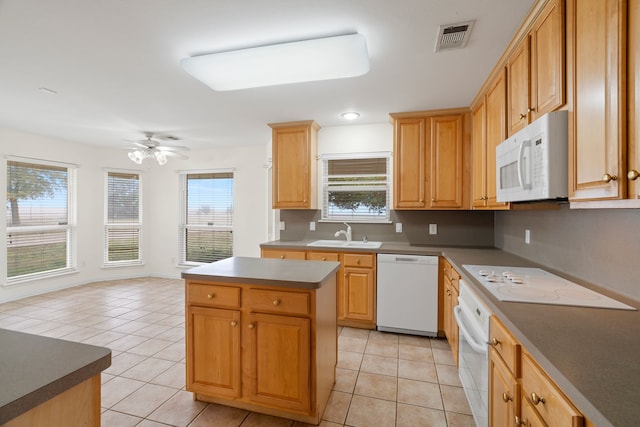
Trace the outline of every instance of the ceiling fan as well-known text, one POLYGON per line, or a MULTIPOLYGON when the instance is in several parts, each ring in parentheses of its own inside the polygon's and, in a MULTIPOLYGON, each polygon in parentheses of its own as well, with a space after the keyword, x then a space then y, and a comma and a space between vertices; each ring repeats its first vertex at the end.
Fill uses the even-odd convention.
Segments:
MULTIPOLYGON (((177 157, 181 159, 188 159, 187 156, 178 151, 188 151, 190 148, 183 146, 162 146, 160 141, 151 134, 147 134, 146 139, 135 141, 127 141, 135 145, 134 149, 128 153, 128 157, 137 164, 142 164, 143 160, 151 158, 156 160, 160 166, 167 163, 167 156, 177 157)), ((178 139, 174 137, 173 136, 166 139, 174 141, 178 139)))

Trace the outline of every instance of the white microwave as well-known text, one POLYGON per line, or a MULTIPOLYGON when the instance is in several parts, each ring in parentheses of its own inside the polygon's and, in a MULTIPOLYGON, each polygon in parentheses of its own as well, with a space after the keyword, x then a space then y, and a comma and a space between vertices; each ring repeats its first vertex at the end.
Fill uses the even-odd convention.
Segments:
POLYGON ((567 111, 558 111, 545 114, 500 144, 496 148, 496 173, 497 201, 502 202, 511 202, 556 199, 565 199, 568 195, 568 115, 567 111))

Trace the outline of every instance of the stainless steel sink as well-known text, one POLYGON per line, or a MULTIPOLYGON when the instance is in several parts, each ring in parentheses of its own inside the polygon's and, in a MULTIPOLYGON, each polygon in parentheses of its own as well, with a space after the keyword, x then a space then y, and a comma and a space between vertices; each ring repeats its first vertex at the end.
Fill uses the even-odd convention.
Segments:
POLYGON ((348 242, 344 240, 317 240, 307 244, 307 246, 316 247, 325 247, 348 248, 352 248, 375 249, 382 247, 382 242, 369 241, 365 242, 361 241, 354 241, 348 242))

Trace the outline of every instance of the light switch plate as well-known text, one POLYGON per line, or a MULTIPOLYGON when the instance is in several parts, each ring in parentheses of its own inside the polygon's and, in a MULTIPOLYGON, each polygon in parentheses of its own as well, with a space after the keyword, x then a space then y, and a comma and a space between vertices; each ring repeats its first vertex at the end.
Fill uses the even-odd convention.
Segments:
POLYGON ((315 231, 316 229, 316 225, 315 221, 310 221, 309 226, 309 230, 311 231, 315 231))
POLYGON ((531 234, 529 229, 525 229, 525 244, 530 244, 531 234))
POLYGON ((432 235, 437 235, 437 224, 429 224, 429 234, 432 235))
POLYGON ((280 221, 279 224, 279 229, 280 231, 284 231, 285 229, 285 223, 284 221, 280 221))
POLYGON ((403 228, 402 223, 395 223, 395 232, 398 233, 402 233, 403 228))

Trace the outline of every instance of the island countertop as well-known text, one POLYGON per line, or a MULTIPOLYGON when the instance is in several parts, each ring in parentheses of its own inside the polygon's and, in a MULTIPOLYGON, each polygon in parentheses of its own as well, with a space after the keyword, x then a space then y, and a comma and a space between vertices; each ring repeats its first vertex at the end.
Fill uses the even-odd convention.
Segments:
POLYGON ((111 365, 111 349, 8 330, 0 329, 0 425, 13 419, 90 378, 99 374, 111 365))
POLYGON ((182 272, 182 278, 191 280, 222 281, 229 283, 240 283, 308 289, 318 289, 331 275, 336 273, 340 267, 340 263, 331 261, 304 261, 243 257, 233 257, 200 266, 182 272))

